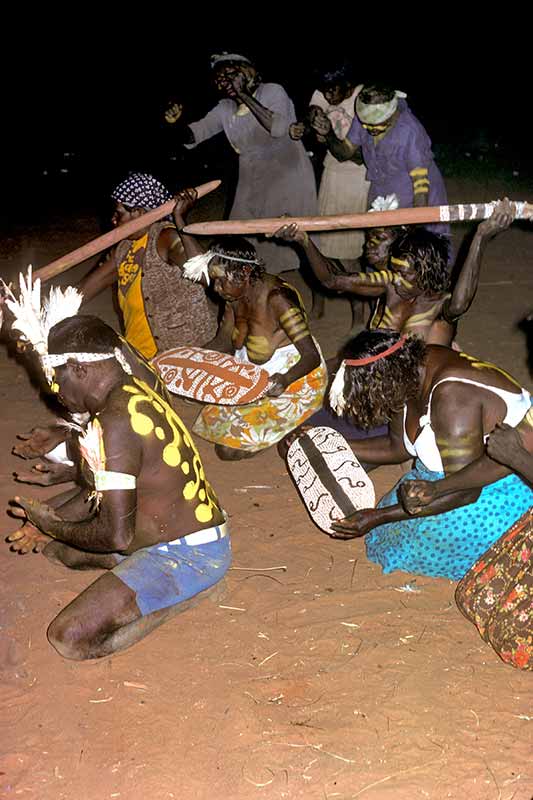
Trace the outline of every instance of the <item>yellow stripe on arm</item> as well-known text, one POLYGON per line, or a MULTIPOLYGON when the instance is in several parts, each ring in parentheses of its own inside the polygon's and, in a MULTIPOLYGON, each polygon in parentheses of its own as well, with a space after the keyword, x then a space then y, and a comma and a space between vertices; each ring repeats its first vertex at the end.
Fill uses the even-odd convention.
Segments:
POLYGON ((292 307, 280 316, 280 324, 289 339, 294 343, 310 335, 310 331, 307 322, 306 318, 301 309, 294 307, 292 307))
POLYGON ((428 169, 419 167, 414 169, 409 172, 409 174, 414 180, 414 178, 423 177, 428 175, 428 169))

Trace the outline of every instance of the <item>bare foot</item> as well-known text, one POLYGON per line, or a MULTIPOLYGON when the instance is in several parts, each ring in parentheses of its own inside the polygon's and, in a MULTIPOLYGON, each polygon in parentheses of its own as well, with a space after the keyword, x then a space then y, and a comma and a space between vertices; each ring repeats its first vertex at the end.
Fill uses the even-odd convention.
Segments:
POLYGON ((49 536, 43 533, 28 521, 22 527, 6 538, 6 542, 11 543, 10 550, 23 555, 31 552, 40 553, 46 544, 52 540, 49 536))

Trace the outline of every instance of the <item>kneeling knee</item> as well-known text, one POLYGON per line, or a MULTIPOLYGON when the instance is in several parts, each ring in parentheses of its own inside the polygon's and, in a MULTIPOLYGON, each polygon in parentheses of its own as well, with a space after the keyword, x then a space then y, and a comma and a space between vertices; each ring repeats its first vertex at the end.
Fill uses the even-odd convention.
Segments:
POLYGON ((79 624, 74 620, 62 620, 58 616, 49 626, 47 633, 47 637, 49 642, 60 655, 69 660, 83 660, 89 657, 87 644, 82 637, 79 624))

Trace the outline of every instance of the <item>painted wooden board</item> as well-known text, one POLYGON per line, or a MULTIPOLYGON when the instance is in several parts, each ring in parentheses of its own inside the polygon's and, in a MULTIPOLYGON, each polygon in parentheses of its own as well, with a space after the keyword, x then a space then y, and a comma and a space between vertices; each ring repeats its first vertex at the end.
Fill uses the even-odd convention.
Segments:
POLYGON ((156 356, 152 362, 159 372, 169 391, 178 395, 202 402, 223 405, 239 405, 252 402, 264 395, 269 385, 270 377, 266 370, 254 364, 237 360, 231 355, 193 346, 182 346, 164 352, 156 356))
POLYGON ((330 525, 337 520, 344 518, 364 508, 373 508, 375 504, 375 490, 372 482, 354 454, 348 443, 341 434, 329 427, 315 427, 308 430, 292 443, 287 454, 287 465, 298 490, 314 523, 326 533, 335 533, 330 525))

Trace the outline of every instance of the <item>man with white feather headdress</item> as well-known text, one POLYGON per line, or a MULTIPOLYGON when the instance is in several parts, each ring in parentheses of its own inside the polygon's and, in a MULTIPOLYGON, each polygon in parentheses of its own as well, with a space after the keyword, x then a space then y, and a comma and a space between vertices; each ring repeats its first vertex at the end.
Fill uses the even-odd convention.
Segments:
POLYGON ((154 390, 148 381, 137 376, 123 350, 123 341, 110 327, 95 317, 75 314, 81 298, 73 291, 56 294, 59 304, 49 302, 46 309, 40 309, 39 286, 32 288, 30 280, 18 301, 11 297, 7 302, 15 318, 14 326, 34 346, 53 390, 70 413, 87 416, 89 420, 79 441, 83 486, 45 503, 19 496, 11 501, 11 514, 28 521, 50 539, 43 552, 48 559, 74 569, 102 569, 106 572, 55 617, 48 630, 49 642, 66 658, 81 660, 104 656, 130 646, 180 610, 183 602, 211 588, 222 578, 232 559, 226 515, 205 476, 201 460, 190 435, 163 395, 154 390))

